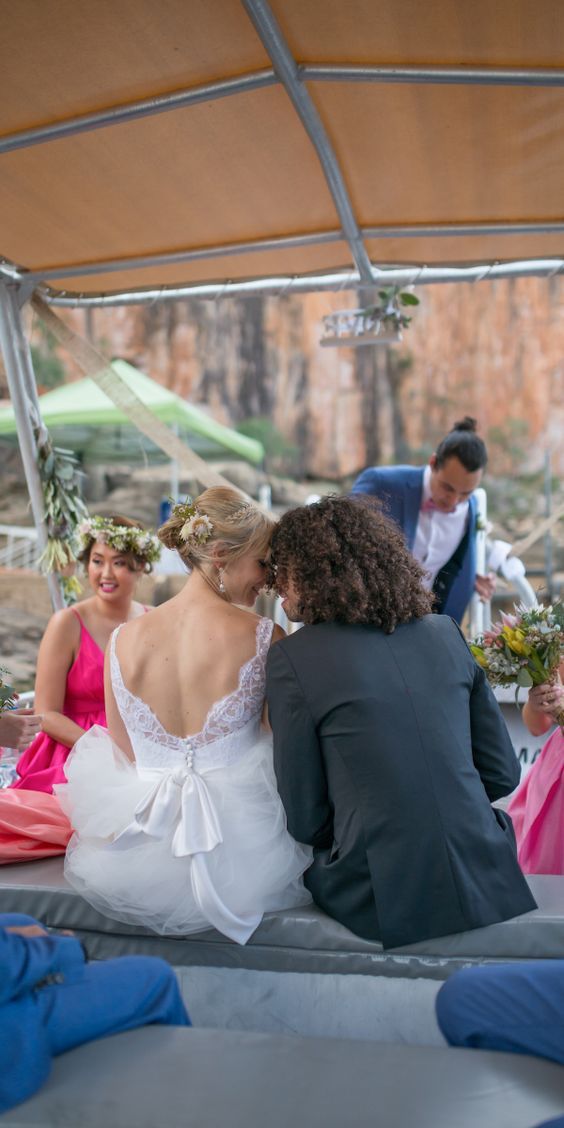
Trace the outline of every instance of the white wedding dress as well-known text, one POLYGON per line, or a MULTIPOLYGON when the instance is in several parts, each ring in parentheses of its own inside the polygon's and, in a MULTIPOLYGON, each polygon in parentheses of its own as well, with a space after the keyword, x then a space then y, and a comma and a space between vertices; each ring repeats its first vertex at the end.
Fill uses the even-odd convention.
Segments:
POLYGON ((118 921, 146 926, 161 934, 181 935, 213 927, 239 943, 246 942, 267 911, 304 905, 311 900, 300 877, 311 862, 312 851, 291 839, 277 789, 272 760, 272 737, 260 729, 265 687, 265 665, 273 627, 271 620, 258 620, 256 653, 241 669, 237 690, 212 705, 201 732, 183 739, 168 733, 148 706, 125 687, 115 647, 119 627, 111 637, 110 663, 113 692, 134 752, 134 763, 113 743, 107 731, 97 725, 80 737, 65 766, 68 783, 57 787, 57 795, 74 828, 65 863, 66 880, 95 908, 118 921))

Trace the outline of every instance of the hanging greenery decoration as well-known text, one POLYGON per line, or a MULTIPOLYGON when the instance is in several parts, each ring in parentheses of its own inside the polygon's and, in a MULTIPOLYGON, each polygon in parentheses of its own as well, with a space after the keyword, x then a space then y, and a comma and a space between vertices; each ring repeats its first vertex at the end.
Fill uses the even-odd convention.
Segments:
POLYGON ((11 683, 11 676, 6 668, 0 666, 0 716, 5 709, 12 709, 16 707, 17 701, 17 695, 14 690, 11 683))
POLYGON ((356 348, 365 345, 389 345, 402 340, 402 330, 407 329, 412 319, 405 312, 406 307, 413 307, 419 305, 419 299, 409 291, 404 291, 398 286, 378 290, 378 304, 364 308, 335 311, 323 317, 323 335, 320 341, 321 346, 352 347, 356 348))
POLYGON ((419 305, 419 298, 414 294, 403 290, 398 286, 393 286, 378 291, 379 304, 364 310, 365 314, 380 322, 385 326, 399 332, 408 327, 412 319, 405 312, 405 307, 419 305))
POLYGON ((81 586, 73 573, 76 562, 75 545, 75 532, 78 524, 87 517, 87 510, 81 495, 79 462, 72 451, 54 446, 46 428, 36 430, 36 438, 38 454, 38 469, 42 485, 48 542, 39 562, 44 573, 57 573, 66 604, 73 603, 81 592, 81 586))

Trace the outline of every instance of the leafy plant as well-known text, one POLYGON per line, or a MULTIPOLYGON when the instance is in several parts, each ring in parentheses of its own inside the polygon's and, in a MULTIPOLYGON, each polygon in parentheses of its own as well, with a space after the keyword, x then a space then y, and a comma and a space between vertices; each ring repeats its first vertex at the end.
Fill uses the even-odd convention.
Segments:
POLYGON ((0 715, 6 709, 10 709, 14 708, 17 702, 17 697, 11 684, 6 679, 11 677, 4 667, 0 667, 0 715))
POLYGON ((398 329, 407 328, 412 319, 403 311, 407 307, 413 307, 419 305, 419 298, 407 291, 403 291, 398 285, 379 290, 378 295, 380 300, 378 304, 368 308, 364 311, 365 315, 380 321, 387 327, 398 329))
POLYGON ((36 433, 39 473, 42 484, 48 542, 39 562, 44 572, 58 572, 64 597, 67 603, 74 602, 80 591, 80 586, 72 575, 64 575, 76 562, 74 547, 74 533, 78 524, 87 516, 87 510, 81 496, 78 460, 72 451, 53 446, 48 432, 36 433))

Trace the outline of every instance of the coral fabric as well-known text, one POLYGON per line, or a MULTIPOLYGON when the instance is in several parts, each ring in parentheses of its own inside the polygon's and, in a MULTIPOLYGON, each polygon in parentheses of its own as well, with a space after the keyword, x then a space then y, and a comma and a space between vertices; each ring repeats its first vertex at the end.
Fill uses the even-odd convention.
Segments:
POLYGON ((514 794, 508 806, 508 812, 512 818, 517 839, 519 862, 525 874, 564 874, 564 735, 559 727, 548 739, 535 763, 514 794))
MULTIPOLYGON (((74 612, 80 621, 81 633, 78 653, 68 673, 62 713, 86 731, 95 725, 106 726, 104 698, 104 654, 84 625, 78 614, 74 612)), ((17 765, 18 778, 8 789, 23 789, 52 794, 53 784, 66 782, 63 768, 71 749, 42 732, 34 740, 21 756, 17 765)))
POLYGON ((65 853, 66 847, 72 832, 72 827, 54 795, 26 790, 16 791, 6 789, 0 791, 0 865, 14 862, 34 860, 65 853))

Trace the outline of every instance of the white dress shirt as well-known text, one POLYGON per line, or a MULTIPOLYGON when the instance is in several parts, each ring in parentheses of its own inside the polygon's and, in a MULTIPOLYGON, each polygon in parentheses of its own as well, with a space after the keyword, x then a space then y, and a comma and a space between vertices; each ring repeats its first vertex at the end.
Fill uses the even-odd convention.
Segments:
MULTIPOLYGON (((451 557, 458 546, 464 534, 468 518, 469 502, 465 501, 459 503, 450 514, 437 509, 426 511, 420 510, 412 553, 425 570, 424 585, 430 590, 438 573, 451 557)), ((422 497, 421 501, 422 505, 431 499, 431 467, 427 465, 424 472, 422 497)))

